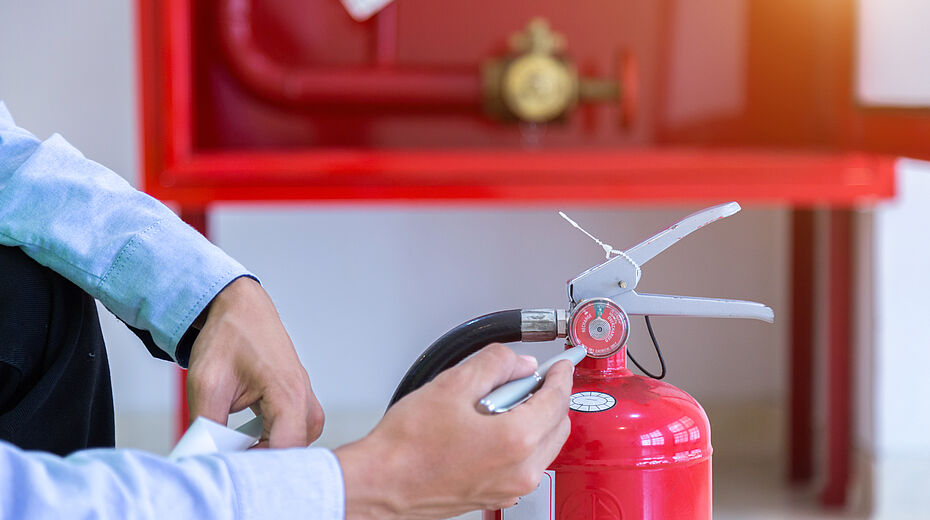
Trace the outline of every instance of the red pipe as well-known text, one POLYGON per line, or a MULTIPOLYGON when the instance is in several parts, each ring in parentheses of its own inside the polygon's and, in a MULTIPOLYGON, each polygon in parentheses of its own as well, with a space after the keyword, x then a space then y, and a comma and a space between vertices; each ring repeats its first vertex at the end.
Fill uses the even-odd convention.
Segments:
MULTIPOLYGON (((224 0, 220 2, 219 22, 221 41, 231 68, 237 76, 248 88, 273 101, 302 104, 389 105, 430 105, 479 107, 481 103, 481 81, 477 71, 444 71, 440 72, 392 67, 315 67, 293 68, 281 64, 268 56, 256 45, 251 18, 252 0, 224 0)), ((397 29, 392 23, 378 23, 378 40, 379 45, 378 62, 387 63, 393 60, 381 53, 390 52, 394 39, 388 32, 397 29), (389 48, 381 51, 381 45, 389 48)))
POLYGON ((829 290, 828 313, 829 338, 828 342, 827 431, 828 435, 826 481, 821 497, 822 503, 829 507, 841 507, 846 504, 849 484, 852 424, 852 320, 854 292, 851 287, 853 280, 853 263, 851 256, 854 249, 854 227, 852 210, 834 209, 830 211, 829 263, 830 271, 828 275, 829 290))

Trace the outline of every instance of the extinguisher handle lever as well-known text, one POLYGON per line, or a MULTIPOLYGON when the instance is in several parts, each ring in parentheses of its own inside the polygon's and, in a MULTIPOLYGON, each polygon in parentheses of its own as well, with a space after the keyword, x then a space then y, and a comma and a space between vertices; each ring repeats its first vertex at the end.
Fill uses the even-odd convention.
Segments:
POLYGON ((639 294, 635 290, 642 276, 642 265, 698 229, 740 211, 739 203, 731 202, 711 207, 692 214, 646 240, 624 251, 610 249, 610 253, 616 256, 583 272, 568 283, 569 298, 572 303, 595 298, 608 298, 617 304, 629 315, 746 318, 774 322, 774 313, 772 309, 760 303, 746 301, 669 295, 639 294))
POLYGON ((770 323, 774 322, 774 311, 763 304, 749 301, 682 296, 649 294, 639 294, 635 291, 628 291, 612 299, 630 315, 665 316, 717 317, 724 318, 747 318, 765 321, 770 323))
POLYGON ((734 201, 701 210, 686 217, 675 224, 658 233, 646 240, 628 249, 624 253, 637 265, 641 266, 686 236, 699 229, 718 220, 732 215, 740 211, 740 205, 734 201))
POLYGON ((610 253, 617 255, 602 263, 592 267, 568 282, 569 296, 572 302, 597 297, 609 297, 619 302, 616 297, 634 291, 642 276, 642 266, 647 262, 683 238, 711 223, 734 214, 740 210, 740 205, 734 201, 705 209, 688 216, 671 226, 636 245, 624 251, 610 249, 610 253))

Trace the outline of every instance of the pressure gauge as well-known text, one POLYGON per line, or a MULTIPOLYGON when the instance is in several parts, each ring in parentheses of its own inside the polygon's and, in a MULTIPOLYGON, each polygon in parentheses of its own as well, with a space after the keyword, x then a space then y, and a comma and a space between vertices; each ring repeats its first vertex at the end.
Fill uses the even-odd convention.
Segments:
POLYGON ((596 358, 604 358, 613 355, 625 344, 629 331, 629 322, 627 314, 615 303, 611 300, 606 298, 592 298, 581 302, 574 308, 569 319, 569 339, 574 346, 582 346, 586 349, 588 356, 596 358))

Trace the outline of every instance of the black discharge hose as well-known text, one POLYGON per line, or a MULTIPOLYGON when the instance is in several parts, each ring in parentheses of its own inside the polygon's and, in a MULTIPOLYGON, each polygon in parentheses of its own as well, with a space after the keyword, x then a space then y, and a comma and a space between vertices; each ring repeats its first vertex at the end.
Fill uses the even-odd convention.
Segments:
POLYGON ((457 364, 472 354, 491 343, 498 342, 504 343, 520 341, 522 336, 521 325, 522 320, 521 309, 495 312, 468 321, 447 332, 422 353, 405 375, 391 399, 388 408, 408 394, 416 390, 430 381, 444 370, 457 364))

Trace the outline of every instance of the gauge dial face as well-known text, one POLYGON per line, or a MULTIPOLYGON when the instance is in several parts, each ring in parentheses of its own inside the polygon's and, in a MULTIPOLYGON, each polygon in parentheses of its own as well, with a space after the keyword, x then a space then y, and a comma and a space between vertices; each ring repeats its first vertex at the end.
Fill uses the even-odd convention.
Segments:
POLYGON ((612 355, 623 346, 627 338, 629 330, 629 323, 627 315, 620 307, 610 300, 605 298, 596 298, 581 302, 573 311, 570 319, 569 330, 569 338, 574 346, 583 346, 590 357, 603 358, 612 355))

